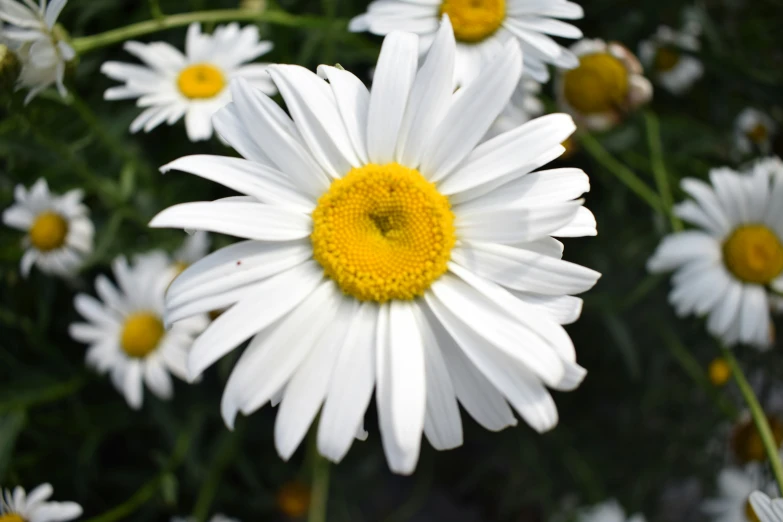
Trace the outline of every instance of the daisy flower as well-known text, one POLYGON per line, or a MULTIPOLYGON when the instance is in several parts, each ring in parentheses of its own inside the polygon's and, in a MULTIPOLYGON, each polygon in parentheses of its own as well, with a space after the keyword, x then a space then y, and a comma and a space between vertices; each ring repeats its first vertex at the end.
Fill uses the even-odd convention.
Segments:
POLYGON ((47 183, 42 177, 27 191, 23 185, 17 185, 14 192, 15 203, 3 212, 3 224, 26 232, 23 242, 25 252, 21 260, 21 273, 25 278, 34 264, 44 273, 66 277, 74 274, 82 265, 86 256, 92 252, 94 228, 88 216, 89 210, 82 203, 83 191, 76 189, 68 192, 61 196, 50 193, 47 183))
POLYGON ((104 99, 111 100, 138 98, 137 105, 145 109, 130 125, 132 134, 141 130, 148 132, 165 122, 171 125, 184 117, 188 136, 191 141, 208 140, 213 132, 211 118, 216 111, 232 100, 228 86, 231 79, 241 77, 246 79, 255 87, 270 95, 275 94, 276 90, 267 73, 267 64, 247 63, 269 52, 274 47, 270 41, 260 41, 257 26, 240 27, 235 23, 217 27, 212 35, 202 34, 200 24, 194 23, 188 27, 184 54, 166 42, 141 43, 134 41, 125 42, 124 49, 144 62, 144 66, 119 62, 105 62, 100 70, 114 80, 125 82, 122 86, 110 88, 104 94, 104 99))
POLYGON ((527 78, 523 78, 520 82, 512 95, 511 99, 506 107, 494 123, 487 135, 487 139, 509 131, 519 126, 544 113, 544 106, 542 102, 538 97, 541 91, 541 85, 534 80, 527 78))
POLYGON ((758 522, 756 514, 750 500, 751 494, 755 491, 760 490, 770 493, 774 490, 774 484, 765 478, 762 467, 755 463, 742 468, 726 468, 721 471, 717 478, 718 493, 717 497, 705 500, 702 504, 702 512, 715 522, 758 522))
POLYGON ((694 199, 678 204, 675 208, 676 215, 699 228, 669 235, 661 243, 648 263, 648 269, 653 272, 676 271, 669 300, 680 317, 690 314, 707 315, 707 330, 729 346, 739 342, 766 349, 774 342, 770 314, 770 293, 783 291, 783 163, 776 159, 757 163, 750 173, 740 173, 727 168, 712 169, 709 183, 688 177, 682 181, 681 188, 694 199))
MULTIPOLYGON (((756 426, 749 411, 745 411, 741 416, 739 420, 733 427, 730 438, 730 444, 733 456, 738 461, 743 464, 750 462, 765 462, 767 459, 766 449, 756 426)), ((775 446, 779 449, 783 449, 783 423, 778 416, 765 411, 765 415, 767 419, 775 446)))
POLYGON ((582 32, 576 27, 559 19, 575 20, 583 18, 583 9, 576 3, 565 0, 448 0, 375 0, 369 4, 367 12, 356 17, 349 24, 349 31, 386 35, 393 31, 409 31, 420 35, 419 45, 423 53, 432 45, 444 14, 450 19, 457 42, 457 53, 454 71, 455 84, 464 85, 473 80, 497 52, 501 52, 505 43, 513 38, 522 48, 526 74, 544 84, 549 78, 548 63, 563 68, 571 68, 577 65, 575 56, 549 36, 574 39, 582 37, 582 32))
POLYGON ((773 138, 778 131, 778 127, 776 123, 768 114, 753 108, 745 108, 738 116, 735 123, 735 145, 737 149, 741 154, 746 155, 756 151, 767 154, 771 151, 773 138))
POLYGON ((645 522, 645 517, 639 513, 628 517, 620 504, 616 500, 612 499, 582 511, 577 518, 578 522, 645 522))
POLYGON ((573 115, 579 125, 591 130, 606 130, 621 122, 629 112, 648 102, 652 96, 652 87, 648 79, 644 77, 641 65, 633 53, 617 42, 605 42, 599 39, 584 39, 573 45, 570 50, 578 57, 579 62, 577 67, 560 73, 556 86, 558 102, 563 110, 573 115))
POLYGON ((232 83, 233 102, 215 116, 215 125, 226 140, 247 159, 191 155, 164 166, 216 181, 246 195, 231 199, 174 205, 153 218, 151 226, 209 230, 247 239, 214 253, 189 267, 173 282, 167 294, 167 320, 173 322, 223 306, 230 306, 195 342, 187 364, 192 378, 247 339, 252 339, 228 379, 221 412, 230 427, 239 411, 249 415, 283 390, 275 428, 276 449, 285 460, 291 456, 321 408, 317 440, 320 453, 339 462, 351 447, 375 388, 382 438, 391 469, 411 474, 417 462, 422 432, 436 449, 452 448, 463 443, 458 400, 482 426, 495 431, 517 423, 508 403, 536 430, 545 432, 557 423, 557 409, 547 389, 572 390, 586 373, 576 362, 574 346, 561 324, 575 321, 582 301, 571 296, 593 287, 599 273, 562 260, 562 244, 550 237, 595 235, 595 220, 578 197, 589 189, 588 177, 577 168, 531 172, 562 154, 561 142, 576 129, 569 115, 555 114, 538 119, 478 145, 507 103, 520 79, 522 64, 519 45, 511 39, 486 66, 480 80, 454 93, 451 79, 456 53, 454 34, 446 19, 420 69, 417 35, 394 32, 384 40, 371 93, 352 73, 325 65, 318 70, 328 81, 299 66, 272 65, 269 70, 292 116, 242 78, 232 83))
POLYGON ((700 42, 697 35, 687 31, 678 31, 666 26, 660 26, 651 38, 642 42, 639 47, 639 57, 646 68, 652 72, 656 81, 673 94, 680 95, 689 89, 703 74, 704 68, 700 60, 691 54, 700 50, 700 42))
POLYGON ((22 63, 22 68, 18 82, 20 87, 30 89, 24 103, 29 102, 44 89, 55 84, 60 94, 63 98, 67 93, 63 82, 66 66, 77 54, 65 40, 60 30, 55 27, 56 21, 68 0, 54 0, 49 3, 44 0, 37 4, 30 0, 1 0, 0 5, 0 21, 7 22, 10 26, 2 28, 2 39, 12 47, 22 63))
POLYGON ((82 509, 79 504, 72 502, 61 502, 47 501, 54 491, 50 484, 42 484, 32 490, 28 495, 23 488, 17 486, 13 491, 5 490, 4 495, 0 495, 0 521, 5 522, 63 522, 75 519, 82 514, 82 509))
POLYGON ((760 522, 779 522, 783 520, 783 499, 771 499, 764 493, 760 491, 754 491, 750 496, 750 501, 753 511, 760 522))
POLYGON ((118 286, 113 285, 103 274, 96 277, 95 286, 100 300, 85 294, 76 295, 74 302, 75 308, 88 322, 71 324, 69 329, 71 337, 90 346, 86 355, 87 364, 101 373, 110 373, 113 384, 133 409, 140 409, 143 399, 143 382, 160 399, 170 399, 173 393, 173 387, 169 372, 183 379, 187 377, 186 356, 195 336, 203 330, 207 323, 205 315, 195 315, 166 330, 163 319, 164 293, 170 281, 170 259, 163 251, 156 251, 136 257, 130 266, 123 256, 114 261, 113 270, 118 286))

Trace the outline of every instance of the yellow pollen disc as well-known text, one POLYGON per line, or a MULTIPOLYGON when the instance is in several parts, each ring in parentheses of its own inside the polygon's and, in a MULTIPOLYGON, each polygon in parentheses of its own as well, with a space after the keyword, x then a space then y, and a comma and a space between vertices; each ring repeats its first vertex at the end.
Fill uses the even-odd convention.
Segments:
POLYGON ((308 511, 310 503, 310 489, 304 484, 298 481, 293 481, 285 484, 280 488, 277 494, 277 504, 280 511, 289 518, 297 519, 305 515, 308 511))
POLYGON ((769 136, 769 132, 766 126, 760 123, 754 126, 753 128, 746 132, 747 137, 752 141, 757 144, 761 144, 767 141, 769 136))
POLYGON ((433 282, 445 272, 455 240, 454 216, 451 211, 449 200, 418 172, 395 163, 380 166, 373 164, 353 169, 343 178, 334 181, 328 191, 320 198, 312 216, 314 229, 311 236, 314 257, 323 267, 326 275, 334 280, 344 292, 362 301, 385 302, 391 300, 409 300, 423 295, 433 282))
POLYGON ((679 62, 680 58, 680 54, 674 49, 666 47, 662 47, 657 50, 654 60, 654 68, 661 72, 666 72, 672 70, 679 62))
POLYGON ((158 347, 159 342, 165 333, 164 325, 158 316, 152 313, 146 312, 139 312, 128 316, 124 324, 121 336, 121 346, 123 350, 128 356, 138 358, 144 358, 158 347))
POLYGON ((563 80, 564 84, 564 95, 569 104, 580 113, 587 114, 607 112, 620 108, 625 102, 629 90, 628 71, 623 63, 619 59, 608 53, 596 53, 582 56, 578 67, 565 72, 563 80))
POLYGON ((209 64, 195 64, 189 66, 182 70, 177 81, 178 88, 185 97, 192 99, 205 99, 214 97, 222 91, 226 85, 226 80, 221 70, 214 66, 209 64))
POLYGON ((731 376, 731 369, 727 362, 722 358, 716 358, 709 364, 708 371, 709 379, 714 386, 724 386, 731 376))
POLYGON ((20 515, 13 513, 7 513, 9 514, 4 514, 0 515, 0 522, 26 522, 24 518, 23 519, 20 515))
POLYGON ((747 522, 761 522, 752 505, 749 498, 745 501, 745 507, 744 511, 747 522))
POLYGON ((455 37, 458 41, 472 43, 480 42, 495 33, 500 27, 506 15, 505 0, 443 0, 440 9, 440 14, 447 14, 453 27, 455 37))
MULTIPOLYGON (((732 435, 731 444, 733 451, 738 460, 743 463, 754 462, 764 462, 767 458, 765 447, 760 435, 752 419, 747 419, 739 424, 735 427, 732 435)), ((773 417, 768 415, 767 418, 772 433, 775 446, 779 449, 783 444, 783 423, 777 417, 773 417)))
POLYGON ((745 225, 736 229, 723 244, 723 255, 725 264, 732 274, 740 280, 748 283, 767 284, 783 272, 783 246, 777 236, 767 227, 763 225, 745 225))
POLYGON ((68 223, 62 216, 54 212, 49 211, 39 214, 33 223, 29 231, 29 235, 30 243, 37 249, 44 252, 54 250, 63 246, 65 242, 68 231, 68 223))

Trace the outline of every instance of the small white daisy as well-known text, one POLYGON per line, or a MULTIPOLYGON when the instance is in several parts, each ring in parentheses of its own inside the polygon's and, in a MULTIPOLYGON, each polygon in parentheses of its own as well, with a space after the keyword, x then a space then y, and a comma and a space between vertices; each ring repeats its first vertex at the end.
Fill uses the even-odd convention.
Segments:
POLYGON ((216 111, 231 101, 229 82, 234 78, 243 77, 255 87, 270 95, 275 94, 276 90, 267 73, 267 64, 247 63, 269 52, 274 47, 270 41, 259 41, 258 26, 248 26, 241 29, 237 23, 217 27, 212 35, 202 34, 200 24, 194 23, 188 27, 184 54, 166 42, 141 43, 133 41, 125 42, 124 49, 144 62, 145 66, 119 62, 105 62, 100 70, 111 78, 126 84, 108 89, 103 98, 110 100, 138 98, 137 105, 145 109, 131 124, 130 130, 134 133, 142 129, 147 133, 164 122, 170 125, 184 117, 188 136, 191 141, 208 140, 213 132, 211 118, 216 111))
POLYGON ((680 187, 694 199, 675 205, 675 215, 700 228, 668 235, 661 243, 648 263, 648 269, 653 272, 677 271, 672 279, 674 287, 669 298, 678 315, 708 315, 707 330, 729 346, 740 342, 764 349, 771 347, 773 334, 770 315, 770 293, 783 291, 783 163, 776 159, 758 163, 749 173, 739 173, 727 168, 713 169, 710 173, 711 185, 698 179, 685 178, 680 187))
POLYGON ((750 502, 753 510, 760 522, 779 522, 783 521, 783 499, 772 499, 763 492, 759 491, 754 491, 750 496, 750 502))
POLYGON ((163 316, 164 294, 170 282, 170 258, 162 250, 135 257, 133 264, 129 265, 123 256, 113 262, 113 271, 119 287, 113 284, 102 274, 96 278, 95 285, 100 301, 86 294, 78 294, 74 301, 75 308, 89 322, 71 324, 69 331, 73 339, 90 345, 86 355, 87 364, 101 373, 110 373, 113 384, 124 396, 131 407, 137 409, 141 407, 143 399, 143 382, 160 399, 169 399, 174 392, 169 372, 182 379, 187 377, 186 356, 195 336, 202 331, 208 322, 205 316, 198 314, 165 330, 163 316))
POLYGON ((552 237, 595 235, 595 219, 578 198, 590 188, 587 176, 577 168, 531 172, 563 153, 562 141, 576 129, 570 116, 561 114, 545 116, 479 144, 506 104, 520 80, 522 64, 518 43, 512 39, 485 67, 481 79, 454 93, 452 80, 456 43, 447 19, 419 69, 418 36, 395 31, 384 40, 371 92, 350 72, 326 65, 318 69, 328 82, 300 66, 272 65, 269 70, 292 116, 241 78, 232 83, 233 102, 214 116, 218 132, 247 159, 190 155, 162 168, 180 170, 221 183, 246 195, 226 200, 180 204, 161 212, 150 225, 219 232, 248 239, 210 254, 184 271, 169 287, 166 304, 168 321, 173 322, 220 307, 228 307, 193 344, 188 367, 194 377, 249 338, 253 338, 233 370, 223 395, 222 416, 232 426, 239 411, 249 415, 283 391, 274 432, 278 451, 285 460, 295 452, 319 410, 318 451, 333 461, 341 461, 356 437, 375 388, 383 443, 392 471, 411 474, 417 463, 422 434, 439 450, 463 443, 458 399, 479 424, 495 431, 517 423, 508 403, 538 432, 557 424, 557 408, 547 388, 574 390, 586 373, 576 362, 575 348, 561 324, 572 322, 581 314, 581 299, 570 296, 591 289, 600 274, 562 259, 562 244, 552 237))
MULTIPOLYGON (((217 514, 210 518, 208 522, 241 522, 237 519, 228 517, 221 514, 217 514)), ((196 522, 196 517, 173 517, 170 522, 196 522)))
POLYGON ((0 522, 65 522, 74 519, 82 514, 82 509, 79 504, 72 502, 61 502, 47 501, 53 492, 52 486, 45 483, 33 489, 30 493, 26 494, 24 489, 18 486, 13 491, 5 490, 4 495, 0 497, 0 522))
POLYGON ((393 31, 406 31, 418 34, 421 51, 426 51, 434 40, 443 16, 449 16, 457 42, 457 53, 454 71, 456 85, 465 85, 478 75, 482 68, 496 53, 501 52, 504 44, 511 39, 516 39, 522 49, 526 74, 544 84, 549 78, 548 64, 552 64, 562 68, 571 68, 577 65, 576 57, 549 36, 574 39, 582 37, 582 33, 577 27, 557 19, 575 20, 583 18, 583 10, 578 4, 565 0, 428 0, 375 0, 369 4, 367 12, 354 18, 349 25, 349 30, 356 32, 368 31, 374 34, 385 35, 393 31))
POLYGON ((750 501, 751 494, 755 491, 759 490, 769 493, 773 493, 775 485, 766 478, 761 465, 754 463, 748 465, 744 468, 726 468, 721 471, 717 480, 717 497, 705 500, 702 504, 702 511, 714 522, 759 522, 750 501))
POLYGON ((556 84, 557 99, 560 107, 574 117, 578 125, 590 130, 606 130, 620 123, 626 115, 650 100, 652 96, 652 86, 648 79, 644 77, 641 65, 633 53, 619 43, 605 41, 598 39, 584 39, 574 44, 570 50, 579 58, 578 66, 567 71, 561 71, 556 84))
POLYGON ((82 203, 83 191, 76 189, 59 196, 51 193, 45 180, 41 178, 28 191, 21 184, 15 187, 15 203, 3 212, 3 224, 27 232, 22 244, 26 250, 21 260, 21 272, 26 278, 34 264, 44 273, 66 277, 74 274, 82 265, 86 256, 92 252, 93 244, 94 226, 88 216, 89 210, 82 203))
POLYGON ((64 97, 67 93, 63 81, 67 63, 73 59, 76 54, 72 47, 64 40, 55 26, 57 18, 68 0, 52 0, 47 6, 47 0, 41 0, 38 5, 31 0, 1 0, 0 5, 0 19, 11 25, 0 28, 0 39, 10 44, 20 59, 22 68, 18 82, 20 87, 30 89, 24 103, 27 103, 43 90, 51 85, 56 85, 60 95, 64 97))
POLYGON ((778 125, 768 114, 753 108, 745 108, 738 116, 735 123, 735 145, 737 149, 741 154, 746 155, 755 152, 760 152, 763 154, 769 154, 772 147, 772 140, 778 131, 778 125))
POLYGON ((645 67, 653 73, 653 77, 666 89, 676 95, 684 94, 703 74, 704 68, 700 60, 692 55, 700 50, 699 37, 691 32, 685 31, 678 31, 666 26, 660 26, 655 34, 648 40, 642 41, 639 47, 639 56, 645 67))
POLYGON ((487 134, 486 138, 488 139, 509 131, 519 126, 544 113, 544 106, 542 102, 538 97, 541 91, 541 86, 537 81, 527 78, 523 78, 518 85, 506 107, 497 119, 487 134))
POLYGON ((645 517, 640 514, 626 516, 625 509, 614 499, 612 499, 583 510, 579 514, 577 518, 578 522, 645 522, 645 517))

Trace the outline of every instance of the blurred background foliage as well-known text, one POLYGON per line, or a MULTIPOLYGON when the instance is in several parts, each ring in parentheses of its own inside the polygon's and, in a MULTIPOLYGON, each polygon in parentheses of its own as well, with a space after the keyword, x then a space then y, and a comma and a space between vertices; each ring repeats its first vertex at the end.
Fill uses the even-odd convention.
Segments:
MULTIPOLYGON (((105 102, 101 94, 111 83, 98 69, 108 59, 134 61, 117 45, 85 54, 67 77, 72 96, 64 100, 49 92, 23 108, 20 94, 3 101, 0 124, 0 207, 11 205, 13 186, 45 177, 55 192, 83 186, 97 229, 95 253, 79 277, 67 283, 34 271, 26 281, 19 276, 20 233, 0 227, 0 481, 3 485, 53 483, 57 499, 79 501, 85 508, 84 521, 163 521, 175 514, 195 514, 200 521, 217 511, 245 520, 286 520, 306 501, 308 470, 304 446, 288 464, 277 458, 272 441, 273 407, 241 420, 235 433, 226 430, 218 414, 222 387, 238 353, 226 357, 196 386, 177 381, 175 399, 164 403, 148 394, 142 411, 132 412, 109 382, 84 368, 85 347, 70 340, 66 327, 77 318, 71 302, 76 291, 93 292, 92 282, 116 256, 158 248, 174 250, 184 238, 182 232, 149 230, 145 223, 159 210, 177 202, 214 199, 232 194, 217 185, 182 173, 159 174, 156 167, 190 153, 231 154, 218 140, 196 144, 187 141, 182 123, 131 136, 126 129, 138 111, 132 102, 105 102)), ((355 444, 345 461, 332 470, 329 521, 540 521, 570 507, 617 497, 629 512, 642 511, 652 520, 697 521, 699 500, 713 491, 716 472, 731 459, 728 444, 732 419, 743 407, 734 387, 715 388, 706 377, 707 365, 719 352, 698 319, 678 320, 666 302, 667 278, 647 275, 644 263, 670 225, 582 148, 557 164, 583 168, 593 179, 587 203, 598 219, 599 237, 566 241, 566 258, 604 273, 597 287, 586 295, 583 318, 569 329, 589 377, 576 392, 556 395, 561 421, 556 429, 540 437, 524 424, 497 434, 486 432, 465 416, 465 445, 457 450, 436 454, 426 444, 415 476, 394 477, 385 465, 372 407, 368 415, 369 441, 355 444)), ((780 0, 705 0, 694 4, 677 0, 582 0, 586 17, 576 23, 587 36, 621 41, 633 50, 661 24, 679 27, 683 8, 696 6, 703 29, 704 78, 686 95, 676 98, 658 88, 651 106, 611 132, 597 137, 601 145, 654 189, 654 170, 663 164, 676 200, 681 198, 677 180, 686 176, 705 177, 710 167, 739 164, 753 158, 732 155, 732 126, 738 112, 751 105, 780 120, 783 115, 783 51, 780 34, 783 6, 780 0)), ((336 20, 322 29, 262 25, 262 34, 276 43, 268 61, 301 64, 313 70, 318 63, 338 63, 365 79, 378 54, 380 38, 346 33, 345 22, 366 7, 364 0, 267 0, 266 8, 336 20)), ((88 35, 150 18, 149 4, 140 0, 70 0, 59 21, 74 36, 88 35)), ((738 356, 757 384, 783 376, 780 340, 771 354, 742 349, 738 356)), ((161 0, 163 13, 237 7, 236 0, 161 0)), ((159 32, 142 40, 165 40, 181 48, 185 28, 159 32)), ((213 247, 229 243, 231 238, 213 237, 213 247)), ((543 98, 554 99, 549 85, 543 98)))

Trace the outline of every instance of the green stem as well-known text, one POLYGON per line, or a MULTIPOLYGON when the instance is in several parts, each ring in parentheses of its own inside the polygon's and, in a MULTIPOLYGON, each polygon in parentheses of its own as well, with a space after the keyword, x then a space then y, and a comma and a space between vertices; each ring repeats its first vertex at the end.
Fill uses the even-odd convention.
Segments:
POLYGON ((347 23, 343 20, 325 21, 320 18, 306 15, 293 15, 280 10, 262 12, 243 9, 224 9, 201 11, 169 15, 156 19, 131 24, 127 26, 97 34, 73 39, 71 44, 78 54, 83 54, 94 50, 148 34, 177 27, 185 26, 197 22, 205 22, 216 23, 230 21, 245 21, 257 23, 267 23, 291 27, 316 28, 327 28, 335 26, 344 27, 347 23))
POLYGON ((663 154, 660 133, 660 126, 657 117, 652 112, 646 112, 644 115, 651 158, 652 170, 661 200, 668 213, 673 231, 680 231, 684 228, 681 220, 673 214, 673 206, 674 202, 668 175, 663 159, 663 154))
POLYGON ((193 511, 193 518, 198 522, 204 522, 208 517, 210 509, 219 486, 222 474, 235 453, 239 436, 239 432, 230 432, 226 431, 223 435, 209 469, 206 480, 204 481, 197 497, 198 499, 193 511))
POLYGON ((317 445, 316 428, 311 428, 310 443, 310 452, 309 459, 312 467, 311 486, 311 494, 308 518, 308 522, 326 522, 326 518, 329 488, 330 474, 329 462, 318 452, 317 445))
POLYGON ((643 181, 630 169, 616 159, 601 145, 597 139, 590 134, 585 133, 580 136, 580 141, 585 150, 602 166, 616 177, 621 182, 654 210, 661 213, 667 213, 667 210, 659 196, 643 181))
POLYGON ((86 384, 88 380, 87 375, 80 375, 70 380, 54 384, 48 387, 38 390, 27 392, 16 392, 13 397, 6 401, 0 400, 0 413, 17 409, 27 408, 33 406, 55 402, 71 396, 80 391, 86 384))
POLYGON ((754 392, 741 369, 731 350, 724 346, 720 346, 724 357, 731 369, 736 382, 750 410, 752 417, 767 453, 771 466, 772 470, 782 494, 783 494, 783 461, 780 456, 779 449, 776 445, 773 434, 768 422, 765 414, 754 392))

